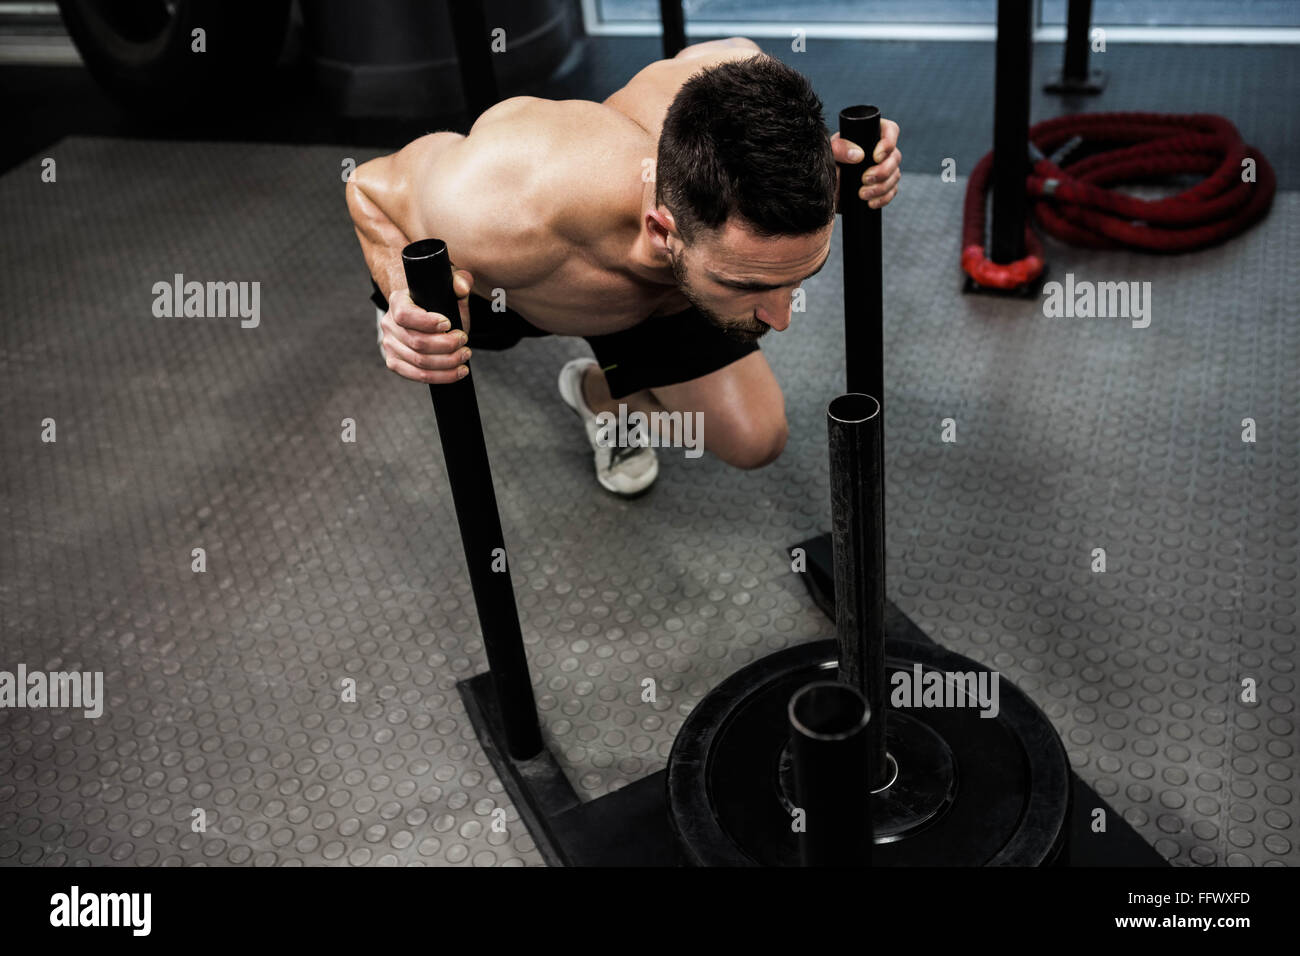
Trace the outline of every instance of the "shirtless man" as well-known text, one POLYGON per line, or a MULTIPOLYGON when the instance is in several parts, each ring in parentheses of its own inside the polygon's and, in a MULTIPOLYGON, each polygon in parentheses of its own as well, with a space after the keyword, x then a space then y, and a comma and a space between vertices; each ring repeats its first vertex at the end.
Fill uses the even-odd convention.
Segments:
POLYGON ((585 336, 597 358, 570 361, 560 374, 560 394, 585 424, 601 486, 628 497, 644 491, 658 474, 655 450, 648 446, 607 447, 598 440, 597 412, 702 412, 704 448, 735 467, 758 468, 779 456, 788 436, 782 392, 756 341, 769 330, 790 327, 792 292, 827 261, 833 225, 840 162, 860 162, 859 147, 874 146, 859 195, 877 209, 894 198, 901 173, 897 124, 884 119, 879 144, 855 144, 827 135, 820 102, 804 78, 744 38, 691 45, 675 58, 652 63, 603 103, 513 97, 485 111, 466 136, 450 132, 429 133, 394 154, 362 164, 346 187, 347 202, 375 287, 380 344, 388 369, 414 381, 445 385, 465 374, 472 349, 501 349, 531 335, 585 336), (434 236, 447 241, 465 334, 410 302, 400 254, 409 241, 434 236))

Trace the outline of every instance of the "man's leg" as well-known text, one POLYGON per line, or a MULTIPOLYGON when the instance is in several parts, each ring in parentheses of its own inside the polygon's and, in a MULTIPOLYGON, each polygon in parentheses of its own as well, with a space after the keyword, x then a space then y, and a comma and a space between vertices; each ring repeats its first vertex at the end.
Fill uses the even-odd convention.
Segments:
MULTIPOLYGON (((612 399, 603 373, 595 365, 588 370, 583 382, 583 392, 591 410, 616 412, 620 403, 625 403, 630 411, 702 413, 704 445, 707 450, 734 467, 750 469, 768 464, 781 454, 788 436, 783 394, 764 356, 758 351, 754 351, 704 376, 679 383, 646 389, 618 399, 612 399)), ((665 441, 673 436, 660 435, 665 441)))

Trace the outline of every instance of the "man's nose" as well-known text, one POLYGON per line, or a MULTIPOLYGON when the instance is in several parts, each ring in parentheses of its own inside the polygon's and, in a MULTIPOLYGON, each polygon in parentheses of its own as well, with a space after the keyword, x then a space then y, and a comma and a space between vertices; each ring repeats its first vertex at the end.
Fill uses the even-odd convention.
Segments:
POLYGON ((768 298, 764 300, 756 310, 755 315, 757 319, 777 331, 784 331, 789 327, 792 313, 792 298, 791 293, 788 289, 775 292, 768 298))

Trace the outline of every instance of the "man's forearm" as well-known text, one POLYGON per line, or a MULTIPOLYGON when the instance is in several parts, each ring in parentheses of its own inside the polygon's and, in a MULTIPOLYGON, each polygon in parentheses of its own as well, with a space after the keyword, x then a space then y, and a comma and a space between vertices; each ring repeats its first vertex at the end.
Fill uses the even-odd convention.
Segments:
POLYGON ((401 252, 406 243, 401 242, 392 246, 382 246, 362 240, 363 254, 371 276, 386 300, 390 298, 394 291, 406 287, 405 273, 401 257, 401 252))

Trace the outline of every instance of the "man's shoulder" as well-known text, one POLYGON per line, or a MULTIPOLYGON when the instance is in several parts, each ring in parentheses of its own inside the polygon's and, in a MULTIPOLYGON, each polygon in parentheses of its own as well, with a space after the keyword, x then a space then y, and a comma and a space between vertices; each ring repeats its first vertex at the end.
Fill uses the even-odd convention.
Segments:
POLYGON ((638 156, 655 156, 655 143, 644 130, 619 112, 601 104, 583 100, 550 100, 533 97, 515 97, 501 102, 484 113, 474 125, 466 142, 471 147, 465 161, 476 168, 479 175, 499 182, 517 196, 521 191, 566 192, 566 182, 595 188, 613 176, 625 175, 624 166, 638 167, 638 156))
POLYGON ((517 96, 502 101, 483 113, 470 130, 470 137, 512 145, 515 150, 542 146, 548 149, 581 148, 595 139, 604 143, 629 142, 645 139, 646 132, 620 111, 604 104, 581 99, 555 100, 529 96, 517 96))
POLYGON ((443 219, 458 218, 466 237, 461 242, 474 262, 491 263, 491 271, 503 284, 528 285, 549 274, 578 249, 593 249, 639 207, 644 159, 654 160, 654 145, 645 131, 617 112, 592 101, 513 97, 484 112, 465 139, 454 170, 437 190, 443 219))
POLYGON ((720 47, 701 51, 696 54, 652 62, 638 72, 621 88, 605 100, 604 104, 628 117, 648 132, 657 143, 667 110, 681 88, 691 77, 709 68, 731 61, 750 58, 761 53, 756 47, 720 47))
POLYGON ((549 100, 533 97, 513 97, 486 111, 471 131, 469 141, 475 144, 475 162, 491 167, 480 174, 496 182, 501 194, 525 205, 554 224, 580 225, 603 210, 606 214, 642 182, 643 170, 655 159, 656 141, 643 129, 620 112, 602 104, 583 100, 549 100))

